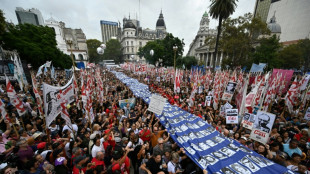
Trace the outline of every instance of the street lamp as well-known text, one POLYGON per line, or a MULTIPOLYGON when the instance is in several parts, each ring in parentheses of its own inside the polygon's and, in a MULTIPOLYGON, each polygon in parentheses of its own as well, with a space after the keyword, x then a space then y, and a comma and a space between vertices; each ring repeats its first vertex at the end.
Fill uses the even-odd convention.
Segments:
POLYGON ((176 52, 178 48, 177 46, 173 46, 174 56, 174 70, 176 70, 176 52))
POLYGON ((104 49, 105 51, 106 45, 105 44, 101 44, 97 49, 97 53, 101 55, 104 54, 104 49))
POLYGON ((72 62, 74 69, 75 72, 75 62, 73 58, 72 47, 73 42, 72 39, 68 39, 67 41, 66 39, 66 43, 70 46, 71 56, 72 62))

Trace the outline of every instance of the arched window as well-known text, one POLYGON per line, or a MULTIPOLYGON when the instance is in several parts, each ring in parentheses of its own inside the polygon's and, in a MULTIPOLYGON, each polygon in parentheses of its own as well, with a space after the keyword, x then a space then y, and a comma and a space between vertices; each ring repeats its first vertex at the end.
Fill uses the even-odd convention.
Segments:
POLYGON ((78 60, 83 60, 83 55, 81 54, 78 55, 78 60))
POLYGON ((72 56, 73 55, 73 59, 76 60, 76 58, 74 54, 73 54, 69 55, 72 56))

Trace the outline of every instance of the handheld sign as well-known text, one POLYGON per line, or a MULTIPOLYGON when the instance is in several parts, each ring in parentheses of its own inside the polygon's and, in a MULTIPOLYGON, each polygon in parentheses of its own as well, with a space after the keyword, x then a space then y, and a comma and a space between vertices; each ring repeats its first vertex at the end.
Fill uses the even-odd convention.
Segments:
POLYGON ((258 111, 255 122, 250 135, 250 138, 254 140, 262 143, 265 144, 267 143, 271 129, 275 119, 275 115, 273 114, 261 111, 258 111))
POLYGON ((153 94, 151 98, 148 110, 158 115, 161 115, 166 101, 166 99, 161 96, 153 94))
POLYGON ((226 109, 226 124, 238 124, 238 109, 226 109))
POLYGON ((242 123, 243 127, 248 129, 252 130, 255 119, 255 115, 254 114, 246 113, 245 114, 243 117, 242 123))

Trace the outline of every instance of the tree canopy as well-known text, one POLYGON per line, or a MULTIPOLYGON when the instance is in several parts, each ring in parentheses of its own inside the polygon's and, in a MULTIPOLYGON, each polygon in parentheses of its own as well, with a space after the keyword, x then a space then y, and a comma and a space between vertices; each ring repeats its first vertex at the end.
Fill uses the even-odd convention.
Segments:
POLYGON ((97 49, 101 44, 101 42, 99 40, 95 39, 89 39, 86 41, 88 50, 89 60, 92 63, 98 63, 103 60, 103 55, 101 55, 97 53, 97 49))
POLYGON ((116 39, 110 39, 106 44, 106 49, 104 51, 103 58, 107 60, 114 60, 116 64, 122 63, 124 62, 123 58, 122 47, 121 43, 116 39))
POLYGON ((17 50, 21 59, 26 61, 27 63, 31 63, 34 68, 36 68, 43 64, 47 61, 51 61, 55 67, 65 68, 69 68, 72 66, 72 62, 70 56, 65 54, 59 50, 56 46, 57 44, 55 38, 55 32, 53 29, 46 26, 37 26, 29 24, 13 25, 9 24, 6 31, 0 36, 4 43, 3 48, 7 50, 17 50))
POLYGON ((144 57, 148 63, 153 64, 154 64, 161 59, 163 60, 163 65, 166 66, 173 66, 174 64, 174 55, 173 46, 177 46, 178 48, 176 51, 176 59, 177 59, 183 54, 184 48, 184 42, 177 37, 175 37, 170 33, 169 32, 163 40, 156 40, 147 42, 147 43, 144 47, 140 48, 138 54, 140 57, 144 57), (150 55, 150 50, 154 50, 154 56, 150 55))

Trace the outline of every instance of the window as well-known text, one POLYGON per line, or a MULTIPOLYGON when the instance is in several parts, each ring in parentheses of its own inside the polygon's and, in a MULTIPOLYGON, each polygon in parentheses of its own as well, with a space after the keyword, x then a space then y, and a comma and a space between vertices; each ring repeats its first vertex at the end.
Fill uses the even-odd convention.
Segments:
POLYGON ((83 55, 81 54, 78 55, 78 60, 83 60, 83 55))
POLYGON ((129 46, 129 41, 128 42, 127 40, 126 45, 129 46))
POLYGON ((142 42, 139 42, 139 45, 142 46, 142 42))
POLYGON ((131 45, 133 46, 133 41, 131 41, 131 45))
POLYGON ((129 48, 127 46, 127 52, 129 52, 129 48))
POLYGON ((134 52, 134 48, 132 48, 132 54, 134 52))

